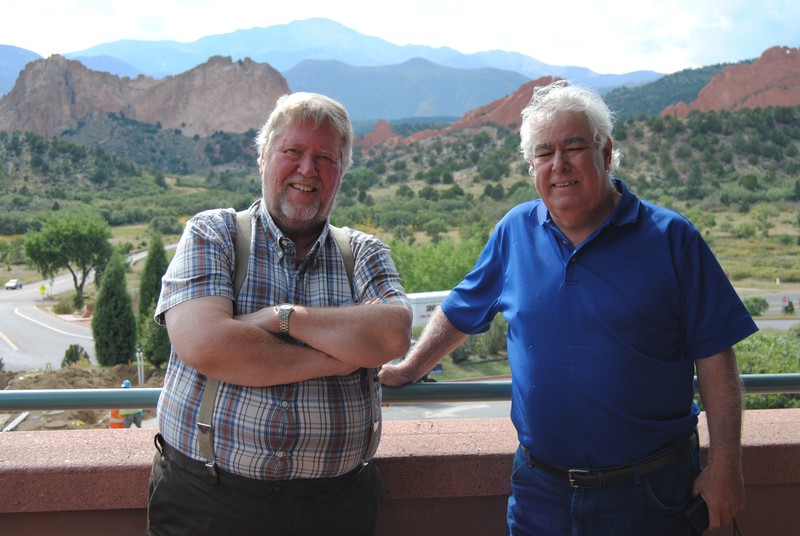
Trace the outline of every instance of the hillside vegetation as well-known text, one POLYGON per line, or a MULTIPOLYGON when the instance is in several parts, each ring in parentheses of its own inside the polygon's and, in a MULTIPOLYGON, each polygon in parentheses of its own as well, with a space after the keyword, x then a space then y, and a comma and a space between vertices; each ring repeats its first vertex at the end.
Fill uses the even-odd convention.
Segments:
MULTIPOLYGON (((624 154, 619 174, 639 196, 671 207, 688 216, 701 230, 742 296, 774 292, 777 278, 784 289, 800 287, 800 108, 765 108, 736 112, 692 113, 686 118, 648 116, 622 121, 616 130, 616 142, 624 154)), ((201 210, 216 207, 243 208, 260 196, 260 184, 248 136, 219 133, 208 139, 178 140, 193 147, 184 154, 163 149, 166 138, 181 135, 151 126, 126 123, 127 135, 114 137, 116 155, 122 150, 137 154, 138 164, 100 149, 28 134, 0 132, 0 233, 0 257, 10 277, 36 280, 32 273, 24 271, 24 232, 39 228, 44 217, 75 207, 99 211, 114 228, 115 246, 146 250, 149 229, 164 234, 166 243, 177 240, 184 219, 201 210), (170 172, 189 168, 179 158, 200 158, 205 154, 210 166, 206 173, 170 172), (212 166, 210 155, 221 158, 212 166)), ((355 150, 354 165, 344 178, 332 223, 361 228, 387 241, 408 293, 452 288, 472 266, 496 221, 514 205, 537 196, 519 152, 517 130, 488 125, 429 138, 421 142, 355 150)), ((796 372, 797 368, 797 330, 787 335, 764 331, 737 345, 742 374, 796 372)), ((451 360, 461 376, 466 362, 479 362, 485 367, 465 375, 495 374, 506 369, 502 361, 481 358, 504 357, 505 321, 499 316, 487 333, 472 337, 451 360)), ((798 406, 798 395, 749 395, 748 408, 798 406)), ((136 266, 128 276, 130 288, 138 288, 136 266)), ((455 374, 448 360, 443 380, 455 374)))
MULTIPOLYGON (((685 119, 651 116, 620 122, 615 137, 624 154, 619 174, 639 196, 681 210, 701 228, 733 279, 798 282, 798 208, 800 201, 800 108, 768 108, 731 112, 692 113, 685 119)), ((260 196, 260 184, 248 136, 219 133, 210 138, 191 140, 194 148, 189 157, 165 148, 158 127, 140 128, 130 125, 126 136, 115 137, 115 143, 126 142, 130 154, 138 151, 137 164, 99 149, 29 134, 0 132, 0 235, 19 235, 38 227, 42 215, 76 206, 97 209, 114 226, 168 221, 173 229, 184 218, 203 209, 226 206, 242 209, 260 196), (199 158, 198 154, 217 155, 219 163, 203 174, 170 172, 189 168, 177 160, 199 158)), ((518 131, 487 125, 480 128, 457 131, 415 143, 356 150, 353 168, 346 174, 332 219, 337 224, 364 228, 391 242, 402 265, 405 250, 415 261, 407 263, 407 270, 426 270, 418 252, 426 247, 453 250, 441 254, 462 260, 450 263, 453 278, 460 278, 475 259, 492 226, 512 205, 537 196, 518 151, 518 131)), ((410 285, 409 291, 434 290, 447 287, 423 288, 427 284, 421 274, 419 282, 410 285)), ((6 246, 6 262, 15 257, 6 246)))
POLYGON ((681 101, 687 103, 694 101, 700 92, 712 79, 723 71, 728 64, 718 64, 694 69, 686 69, 663 77, 653 82, 633 87, 622 86, 605 93, 603 97, 611 109, 616 111, 618 120, 623 121, 659 115, 667 106, 681 101))

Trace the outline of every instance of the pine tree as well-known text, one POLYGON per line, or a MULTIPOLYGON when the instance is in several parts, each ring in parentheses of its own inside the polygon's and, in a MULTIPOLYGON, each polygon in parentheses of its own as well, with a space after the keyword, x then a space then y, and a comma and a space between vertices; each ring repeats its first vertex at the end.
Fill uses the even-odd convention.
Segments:
POLYGON ((95 342, 95 352, 98 363, 103 366, 111 366, 117 364, 126 364, 135 360, 136 342, 136 320, 132 306, 131 298, 127 291, 125 277, 126 265, 123 259, 115 253, 106 267, 92 318, 92 330, 95 342))
POLYGON ((153 307, 153 303, 157 301, 161 290, 161 279, 167 269, 168 263, 161 235, 157 234, 152 237, 146 261, 141 277, 139 292, 139 297, 138 310, 140 315, 146 315, 152 311, 153 307))
POLYGON ((139 313, 139 343, 144 359, 158 369, 167 362, 171 346, 166 328, 156 323, 153 318, 155 308, 161 289, 161 279, 167 268, 168 263, 162 239, 159 234, 155 234, 151 241, 145 266, 143 270, 140 286, 138 307, 139 313))
POLYGON ((149 310, 145 314, 140 316, 139 336, 140 346, 144 360, 159 369, 168 361, 171 349, 171 344, 166 327, 159 324, 154 321, 153 316, 155 308, 155 302, 153 302, 149 310))

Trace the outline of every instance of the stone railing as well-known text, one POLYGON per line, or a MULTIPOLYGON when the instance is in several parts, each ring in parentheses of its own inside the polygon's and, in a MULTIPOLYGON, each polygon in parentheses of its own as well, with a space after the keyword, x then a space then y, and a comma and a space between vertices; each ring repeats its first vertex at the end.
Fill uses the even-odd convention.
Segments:
MULTIPOLYGON (((146 523, 146 489, 153 454, 153 429, 111 430, 12 432, 0 434, 0 526, 3 536, 41 534, 93 536, 144 534, 146 523)), ((384 476, 385 488, 376 535, 380 536, 477 535, 505 534, 505 512, 511 462, 517 445, 515 433, 508 419, 450 420, 386 422, 376 461, 384 476)), ((745 414, 743 467, 747 490, 747 507, 737 520, 743 536, 794 536, 800 523, 800 409, 750 411, 745 414)), ((704 456, 707 452, 708 438, 704 419, 701 415, 700 434, 704 456)), ((727 527, 711 536, 729 535, 732 531, 727 527)))

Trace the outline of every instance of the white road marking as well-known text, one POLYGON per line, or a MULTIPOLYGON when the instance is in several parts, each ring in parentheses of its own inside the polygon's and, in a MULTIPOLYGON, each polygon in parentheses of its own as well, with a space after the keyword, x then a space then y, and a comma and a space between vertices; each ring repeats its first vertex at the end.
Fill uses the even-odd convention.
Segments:
POLYGON ((66 332, 51 326, 32 318, 21 313, 18 308, 15 308, 14 312, 19 316, 27 320, 37 324, 41 326, 51 330, 68 336, 90 340, 93 340, 93 337, 66 332))
POLYGON ((19 349, 13 342, 10 338, 8 338, 1 330, 0 332, 0 336, 13 351, 18 351, 19 349))

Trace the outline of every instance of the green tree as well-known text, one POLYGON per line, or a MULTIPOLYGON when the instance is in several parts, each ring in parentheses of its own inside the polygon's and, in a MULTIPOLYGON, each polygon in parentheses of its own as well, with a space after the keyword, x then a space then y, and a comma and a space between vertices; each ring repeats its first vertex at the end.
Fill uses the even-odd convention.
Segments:
POLYGON ((752 192, 758 191, 760 188, 758 177, 754 174, 750 173, 740 178, 739 183, 746 189, 752 192))
POLYGON ((471 270, 485 242, 482 234, 477 233, 458 242, 446 237, 436 242, 421 243, 414 246, 403 242, 395 242, 391 244, 392 256, 407 292, 426 292, 452 289, 471 270))
POLYGON ((711 229, 716 226, 716 220, 714 216, 711 212, 702 210, 699 205, 694 205, 688 209, 685 214, 686 218, 690 220, 700 231, 711 229))
POLYGON ((155 367, 159 368, 167 362, 170 351, 170 342, 166 328, 156 323, 153 318, 156 305, 161 289, 161 279, 167 268, 168 263, 161 235, 154 235, 151 241, 145 266, 142 273, 140 285, 138 309, 139 313, 139 345, 144 359, 155 367))
POLYGON ((152 237, 147 257, 140 281, 138 310, 140 315, 144 315, 152 310, 152 304, 156 302, 159 296, 161 289, 161 279, 165 272, 168 265, 167 257, 164 248, 163 238, 157 234, 152 237))
POLYGON ((76 294, 75 304, 78 309, 83 308, 83 289, 91 271, 100 268, 106 264, 111 254, 111 246, 109 242, 111 235, 110 227, 99 213, 86 211, 62 212, 47 220, 40 231, 30 233, 25 240, 25 250, 31 265, 41 273, 44 278, 51 278, 61 270, 66 269, 71 273, 76 294))
POLYGON ((153 318, 156 305, 154 301, 150 308, 140 318, 140 327, 139 331, 140 347, 144 360, 157 368, 161 368, 168 360, 171 349, 171 345, 166 327, 155 322, 153 318))
POLYGON ((79 362, 84 358, 88 363, 89 359, 89 356, 85 349, 81 346, 77 344, 71 344, 65 352, 65 355, 62 361, 61 366, 63 368, 79 362))
POLYGON ((119 254, 115 252, 106 266, 91 323, 95 346, 96 359, 100 365, 107 366, 130 363, 135 359, 136 343, 136 321, 130 296, 127 291, 125 278, 126 264, 119 254))
POLYGON ((152 219, 149 224, 148 229, 149 232, 155 234, 181 234, 183 228, 178 218, 171 216, 157 216, 152 219))
POLYGON ((777 208, 769 204, 763 203, 759 203, 750 211, 754 218, 757 228, 761 230, 763 238, 767 238, 769 235, 769 231, 774 225, 770 220, 774 217, 778 217, 779 213, 777 208))

